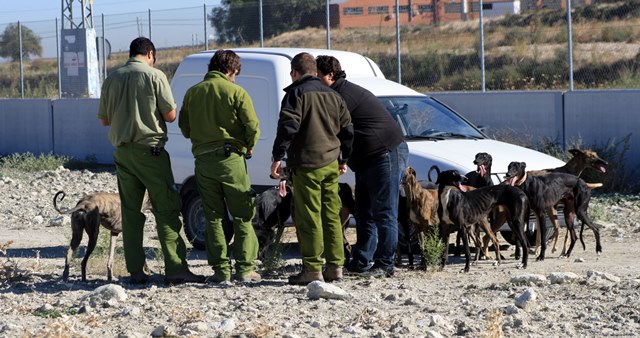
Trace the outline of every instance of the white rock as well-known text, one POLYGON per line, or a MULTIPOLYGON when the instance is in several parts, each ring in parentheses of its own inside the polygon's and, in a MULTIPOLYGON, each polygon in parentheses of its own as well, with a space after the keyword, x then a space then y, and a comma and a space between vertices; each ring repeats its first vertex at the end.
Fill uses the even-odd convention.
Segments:
POLYGON ((350 297, 348 293, 335 285, 319 281, 313 281, 307 285, 308 292, 307 294, 308 298, 313 299, 325 298, 326 299, 346 299, 350 297))
POLYGON ((232 318, 228 318, 216 323, 210 323, 209 325, 209 329, 219 332, 230 332, 234 330, 236 326, 235 320, 232 318))
POLYGON ((605 272, 601 272, 593 270, 589 270, 587 273, 587 283, 591 285, 596 284, 602 284, 607 285, 616 284, 620 283, 621 279, 615 275, 605 272))
POLYGON ((548 277, 551 284, 566 284, 578 282, 580 280, 580 276, 572 272, 551 272, 548 277))
POLYGON ((48 225, 49 226, 53 227, 62 226, 64 225, 64 219, 65 219, 63 215, 59 215, 59 216, 53 218, 49 220, 48 225))
POLYGON ((108 284, 99 287, 87 295, 83 296, 80 300, 82 304, 87 304, 94 308, 106 304, 112 305, 118 302, 121 302, 127 299, 127 295, 125 290, 122 286, 114 284, 108 284))
POLYGON ((532 288, 527 288, 523 293, 515 297, 515 305, 520 308, 526 311, 530 311, 537 306, 536 299, 537 301, 537 295, 536 291, 532 288))
POLYGON ((524 275, 520 275, 512 277, 510 281, 514 284, 535 285, 541 285, 545 284, 547 280, 546 279, 543 275, 535 274, 522 274, 524 275))
POLYGON ((201 322, 192 322, 194 323, 189 323, 185 325, 184 326, 185 329, 192 331, 200 332, 204 332, 208 331, 209 328, 207 323, 201 322))

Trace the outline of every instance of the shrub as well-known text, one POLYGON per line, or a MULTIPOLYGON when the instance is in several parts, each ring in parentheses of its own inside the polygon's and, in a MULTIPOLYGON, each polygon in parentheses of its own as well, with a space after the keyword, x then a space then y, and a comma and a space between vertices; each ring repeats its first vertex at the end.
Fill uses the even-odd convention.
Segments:
POLYGON ((428 269, 432 271, 436 271, 440 269, 441 265, 441 260, 445 244, 441 241, 438 227, 433 227, 431 232, 427 233, 425 242, 423 248, 422 248, 426 262, 425 262, 428 269))

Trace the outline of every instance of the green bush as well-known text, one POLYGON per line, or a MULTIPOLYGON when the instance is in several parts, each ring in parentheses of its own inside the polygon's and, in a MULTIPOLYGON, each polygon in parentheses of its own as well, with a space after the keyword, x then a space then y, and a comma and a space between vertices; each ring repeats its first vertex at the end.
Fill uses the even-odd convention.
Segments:
POLYGON ((63 165, 72 159, 71 157, 55 155, 51 153, 45 154, 41 154, 37 156, 29 152, 21 154, 16 153, 0 158, 0 169, 5 170, 14 170, 26 172, 32 172, 46 170, 53 170, 63 165))
POLYGON ((426 238, 423 249, 422 248, 426 262, 427 268, 432 271, 438 271, 441 267, 441 261, 444 248, 445 244, 440 238, 438 227, 432 227, 432 231, 426 234, 426 238))

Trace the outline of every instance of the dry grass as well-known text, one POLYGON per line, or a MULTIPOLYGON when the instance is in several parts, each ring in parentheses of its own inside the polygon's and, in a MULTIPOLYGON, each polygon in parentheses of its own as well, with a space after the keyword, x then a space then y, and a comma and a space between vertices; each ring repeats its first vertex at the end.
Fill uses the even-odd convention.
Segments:
POLYGON ((39 251, 36 251, 36 260, 29 267, 25 268, 20 267, 17 262, 8 257, 7 253, 7 249, 14 241, 8 241, 0 245, 0 253, 7 258, 0 267, 0 284, 9 284, 18 281, 27 279, 32 273, 40 268, 40 260, 39 251))
POLYGON ((503 315, 501 310, 497 309, 492 309, 489 313, 488 320, 483 337, 488 338, 498 338, 503 337, 502 324, 503 326, 504 320, 503 315))

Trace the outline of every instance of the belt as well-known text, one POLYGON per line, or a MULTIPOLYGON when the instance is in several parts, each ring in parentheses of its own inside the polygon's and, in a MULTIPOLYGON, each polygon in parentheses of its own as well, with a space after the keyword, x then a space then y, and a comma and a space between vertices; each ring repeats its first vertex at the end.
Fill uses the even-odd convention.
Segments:
POLYGON ((229 145, 226 150, 224 145, 210 150, 207 150, 199 154, 198 155, 198 156, 202 155, 209 154, 227 157, 231 155, 232 154, 236 154, 244 157, 244 153, 241 152, 239 148, 235 147, 236 146, 229 145))
POLYGON ((131 148, 145 150, 150 150, 155 148, 157 152, 158 151, 162 151, 164 149, 163 147, 148 145, 141 144, 133 142, 128 143, 122 144, 122 145, 118 147, 129 148, 131 148))

